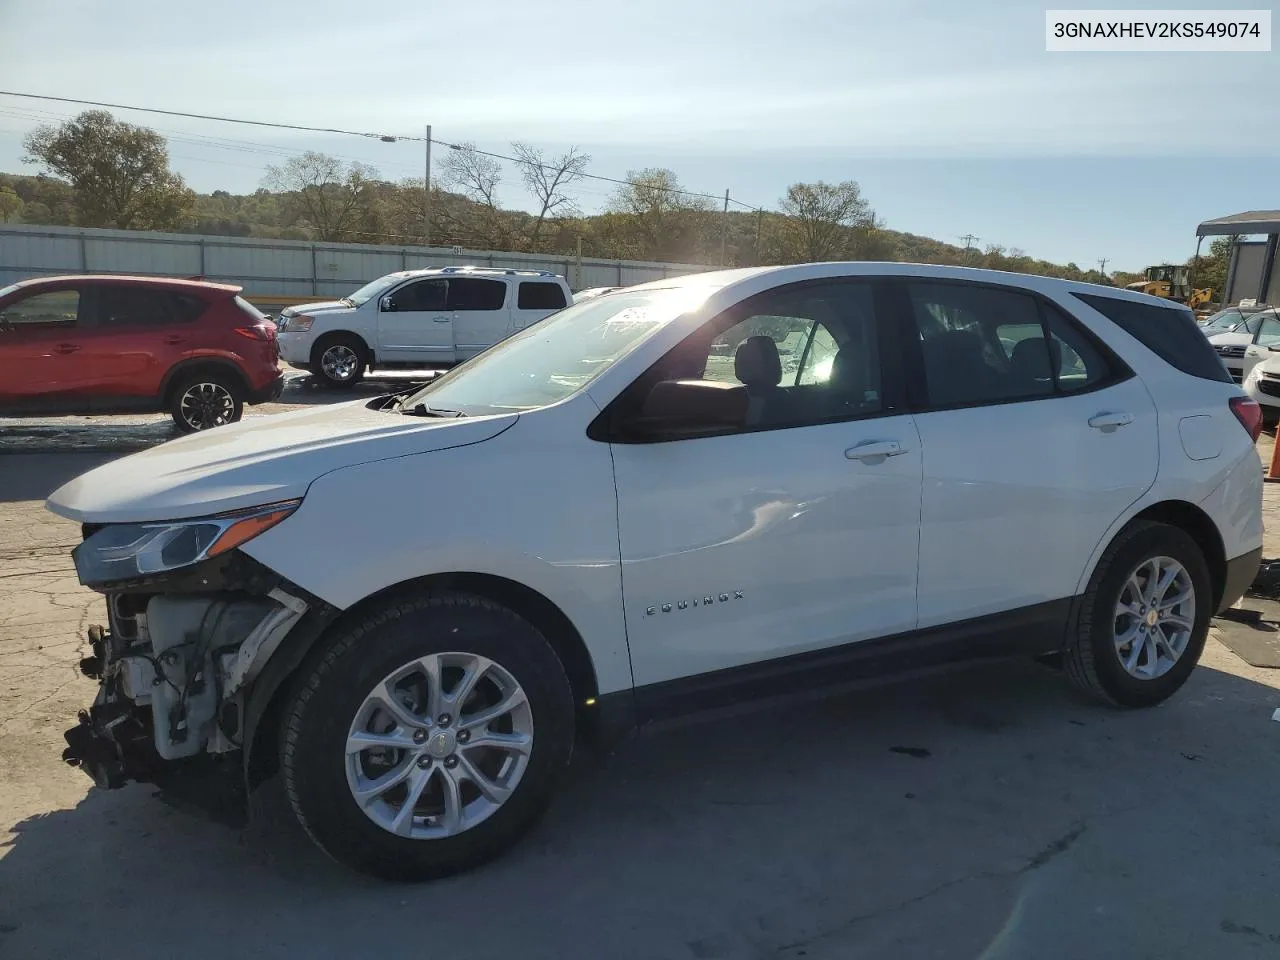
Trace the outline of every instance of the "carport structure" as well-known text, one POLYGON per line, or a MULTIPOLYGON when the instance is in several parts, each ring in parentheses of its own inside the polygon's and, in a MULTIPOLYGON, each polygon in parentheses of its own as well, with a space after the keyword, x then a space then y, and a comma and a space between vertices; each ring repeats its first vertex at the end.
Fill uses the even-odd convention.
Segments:
POLYGON ((1259 303, 1280 303, 1280 274, 1276 270, 1277 250, 1280 237, 1280 210, 1260 210, 1240 213, 1208 220, 1197 226, 1197 262, 1199 257, 1200 244, 1204 237, 1228 236, 1233 238, 1226 282, 1221 301, 1224 306, 1246 298, 1256 298, 1259 303), (1266 236, 1266 241, 1240 241, 1241 236, 1266 236))

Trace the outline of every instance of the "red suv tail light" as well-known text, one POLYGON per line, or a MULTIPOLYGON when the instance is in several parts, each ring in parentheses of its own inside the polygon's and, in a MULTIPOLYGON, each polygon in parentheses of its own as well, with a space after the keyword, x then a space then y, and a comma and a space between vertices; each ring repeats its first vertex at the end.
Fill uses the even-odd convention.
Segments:
POLYGON ((1261 432, 1263 418, 1261 408, 1258 403, 1249 397, 1238 396, 1230 399, 1229 404, 1231 411, 1249 434, 1252 440, 1256 442, 1261 432))
POLYGON ((262 341, 270 341, 275 339, 275 328, 265 323, 260 323, 252 326, 233 328, 235 333, 250 339, 262 341))

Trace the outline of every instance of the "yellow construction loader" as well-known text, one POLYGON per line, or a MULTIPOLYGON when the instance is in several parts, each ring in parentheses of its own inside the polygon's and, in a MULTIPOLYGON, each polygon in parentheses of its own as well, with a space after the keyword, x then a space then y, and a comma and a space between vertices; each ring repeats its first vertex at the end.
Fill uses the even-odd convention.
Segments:
POLYGON ((1213 291, 1210 287, 1191 290, 1189 280, 1189 270, 1187 266, 1165 264, 1156 266, 1149 266, 1144 270, 1145 280, 1126 285, 1128 289, 1186 304, 1192 311, 1207 304, 1212 300, 1213 291))

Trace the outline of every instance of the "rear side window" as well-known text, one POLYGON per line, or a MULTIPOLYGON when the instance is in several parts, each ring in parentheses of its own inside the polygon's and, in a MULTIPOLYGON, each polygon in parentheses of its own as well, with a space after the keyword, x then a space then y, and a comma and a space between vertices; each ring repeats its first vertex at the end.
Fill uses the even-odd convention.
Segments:
POLYGON ((448 309, 460 311, 490 311, 502 309, 506 298, 506 284, 501 281, 473 278, 465 278, 451 277, 448 282, 448 309))
POLYGON ((98 287, 96 317, 98 325, 109 327, 143 325, 162 325, 193 321, 204 311, 205 305, 198 297, 162 289, 111 285, 98 287))
POLYGON ((1099 295, 1075 293, 1075 297, 1102 314, 1178 370, 1198 378, 1226 383, 1234 381, 1188 309, 1176 306, 1164 307, 1099 295))
POLYGON ((566 306, 567 302, 563 289, 557 283, 543 282, 520 282, 518 296, 518 309, 543 310, 557 310, 566 306))

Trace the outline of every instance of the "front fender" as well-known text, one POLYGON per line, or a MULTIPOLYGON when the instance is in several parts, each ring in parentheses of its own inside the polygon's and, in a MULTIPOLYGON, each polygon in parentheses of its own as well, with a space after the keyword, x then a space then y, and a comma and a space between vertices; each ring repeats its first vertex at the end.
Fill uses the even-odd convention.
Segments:
POLYGON ((582 635, 592 660, 601 694, 631 688, 632 679, 623 620, 615 490, 609 448, 564 425, 563 419, 527 413, 501 435, 474 445, 343 468, 316 479, 293 517, 242 547, 255 559, 339 609, 348 609, 363 599, 398 584, 435 575, 465 573, 488 575, 520 583, 552 601, 582 635))

